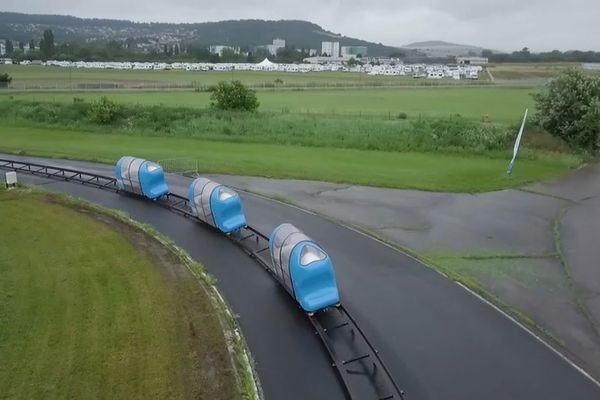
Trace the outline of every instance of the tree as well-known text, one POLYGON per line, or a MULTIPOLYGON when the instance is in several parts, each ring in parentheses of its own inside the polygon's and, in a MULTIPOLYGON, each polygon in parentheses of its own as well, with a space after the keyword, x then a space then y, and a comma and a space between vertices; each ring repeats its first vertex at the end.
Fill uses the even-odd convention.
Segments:
POLYGON ((12 79, 13 78, 6 73, 2 73, 4 74, 0 74, 0 88, 7 87, 9 87, 8 86, 12 80, 12 79))
POLYGON ((552 134, 561 138, 570 144, 591 152, 595 154, 600 150, 600 78, 586 75, 578 71, 572 69, 565 72, 547 84, 545 90, 534 95, 537 111, 536 118, 540 126, 552 134))
POLYGON ((44 58, 48 59, 52 57, 54 53, 55 46, 53 33, 51 29, 46 29, 43 34, 43 38, 40 43, 40 49, 44 58))
POLYGON ((13 53, 14 49, 13 45, 11 40, 7 39, 5 41, 5 51, 7 55, 9 55, 13 53))
POLYGON ((98 100, 91 104, 90 111, 90 116, 93 121, 100 124, 108 124, 114 121, 118 117, 121 112, 121 108, 118 104, 104 96, 103 96, 98 100))
POLYGON ((353 57, 349 59, 346 64, 350 67, 353 67, 359 64, 359 62, 353 57))
POLYGON ((230 82, 221 81, 210 89, 211 95, 211 107, 222 110, 255 111, 259 108, 259 103, 255 91, 242 84, 238 79, 234 81, 230 82))
POLYGON ((19 49, 22 51, 24 51, 25 47, 25 43, 21 41, 19 43, 19 49))
POLYGON ((173 54, 176 56, 178 56, 180 52, 179 44, 175 44, 173 47, 173 54))
POLYGON ((35 43, 33 39, 31 39, 29 43, 29 51, 34 51, 35 49, 35 43))

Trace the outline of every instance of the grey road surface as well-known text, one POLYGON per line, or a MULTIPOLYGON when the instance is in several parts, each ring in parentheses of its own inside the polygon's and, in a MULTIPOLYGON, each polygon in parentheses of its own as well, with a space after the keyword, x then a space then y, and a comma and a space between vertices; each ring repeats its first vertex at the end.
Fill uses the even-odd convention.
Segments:
MULTIPOLYGON (((252 195, 241 194, 249 224, 266 233, 282 222, 292 222, 321 244, 334 260, 342 301, 379 350, 399 384, 411 399, 600 399, 600 388, 534 337, 487 304, 457 285, 411 258, 387 246, 318 216, 252 195)), ((67 183, 45 184, 48 189, 67 192, 128 213, 136 219, 153 225, 206 266, 208 271, 218 278, 218 285, 240 320, 241 327, 258 365, 258 371, 267 399, 339 398, 342 392, 322 349, 299 311, 269 276, 224 238, 212 231, 143 201, 67 183)), ((109 166, 61 161, 44 161, 109 174, 113 171, 109 166)), ((183 194, 191 180, 181 176, 168 176, 171 191, 183 194)))

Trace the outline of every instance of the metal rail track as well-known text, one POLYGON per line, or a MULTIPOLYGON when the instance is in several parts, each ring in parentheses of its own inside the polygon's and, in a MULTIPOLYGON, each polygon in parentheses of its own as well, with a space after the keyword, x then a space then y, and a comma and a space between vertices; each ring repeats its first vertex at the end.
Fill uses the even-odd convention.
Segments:
MULTIPOLYGON (((343 306, 329 308, 307 316, 332 361, 332 367, 336 368, 341 382, 349 399, 384 400, 405 399, 404 392, 399 388, 375 347, 371 343, 357 323, 343 306)), ((119 192, 115 178, 72 169, 56 167, 41 164, 4 159, 0 159, 0 169, 15 171, 45 178, 82 184, 104 190, 119 192)), ((268 242, 268 237, 251 226, 247 226, 235 234, 226 235, 252 258, 256 260, 277 281, 282 284, 278 276, 272 273, 268 242)), ((153 201, 158 205, 193 220, 204 223, 190 212, 189 202, 186 197, 174 193, 170 193, 161 199, 153 201)), ((145 199, 145 197, 125 192, 126 194, 145 199)))

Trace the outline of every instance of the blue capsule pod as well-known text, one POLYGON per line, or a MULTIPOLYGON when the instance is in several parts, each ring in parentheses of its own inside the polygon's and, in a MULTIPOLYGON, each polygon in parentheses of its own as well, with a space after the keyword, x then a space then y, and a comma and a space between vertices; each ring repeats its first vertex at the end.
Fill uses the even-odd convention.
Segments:
POLYGON ((271 253, 272 263, 270 267, 289 292, 306 312, 312 313, 339 304, 340 300, 334 270, 330 257, 321 247, 293 225, 287 223, 279 226, 272 232, 269 241, 269 248, 271 253))
POLYGON ((126 156, 118 161, 115 167, 115 175, 117 183, 117 187, 121 190, 141 195, 154 200, 168 194, 169 190, 165 182, 164 172, 161 166, 157 164, 143 159, 126 156))
POLYGON ((236 192, 220 184, 205 178, 201 177, 194 180, 189 187, 188 192, 188 197, 192 213, 203 221, 225 233, 232 233, 246 226, 247 225, 240 197, 236 192))

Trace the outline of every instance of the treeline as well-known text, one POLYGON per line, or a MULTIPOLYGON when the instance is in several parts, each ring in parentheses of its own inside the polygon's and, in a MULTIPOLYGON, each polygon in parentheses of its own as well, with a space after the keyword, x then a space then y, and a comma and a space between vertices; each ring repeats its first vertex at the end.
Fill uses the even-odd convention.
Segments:
POLYGON ((523 48, 522 50, 511 53, 502 54, 494 53, 489 50, 484 50, 481 55, 488 58, 491 63, 506 63, 510 62, 517 63, 521 63, 568 62, 600 62, 600 52, 590 51, 583 51, 575 50, 562 52, 558 50, 554 50, 549 52, 533 53, 532 54, 528 48, 523 48))
POLYGON ((258 62, 267 57, 272 61, 286 63, 300 62, 310 54, 306 49, 298 49, 292 45, 279 49, 275 56, 271 55, 266 48, 254 48, 246 47, 237 52, 228 48, 222 50, 221 54, 210 53, 208 45, 196 44, 163 44, 148 52, 143 52, 137 49, 134 41, 119 42, 114 40, 95 41, 90 43, 70 42, 55 44, 52 30, 48 29, 44 33, 44 38, 36 44, 32 39, 28 42, 19 42, 18 46, 14 46, 12 41, 5 40, 6 55, 16 61, 31 60, 97 61, 165 62, 228 62, 232 63, 251 62, 258 62))
POLYGON ((208 45, 246 46, 251 47, 269 44, 276 38, 280 38, 291 44, 295 44, 299 48, 310 48, 320 50, 321 42, 325 40, 339 41, 341 46, 368 46, 370 56, 384 56, 398 49, 393 47, 345 36, 329 31, 318 25, 307 21, 291 20, 268 21, 262 20, 237 20, 197 23, 138 23, 124 20, 88 19, 66 16, 25 14, 0 12, 0 38, 27 41, 32 37, 39 39, 44 29, 52 29, 58 42, 75 41, 79 42, 101 40, 121 40, 128 37, 139 39, 155 39, 168 36, 178 42, 196 42, 208 45))

